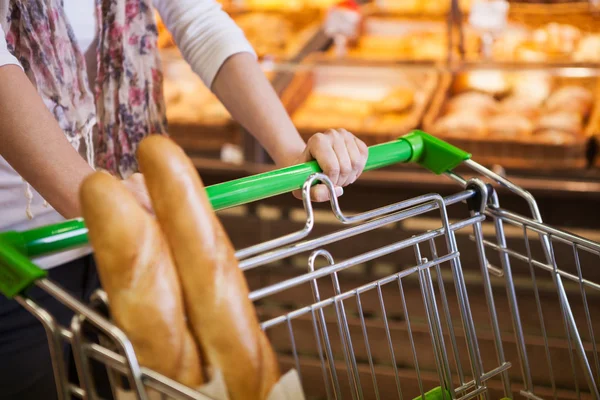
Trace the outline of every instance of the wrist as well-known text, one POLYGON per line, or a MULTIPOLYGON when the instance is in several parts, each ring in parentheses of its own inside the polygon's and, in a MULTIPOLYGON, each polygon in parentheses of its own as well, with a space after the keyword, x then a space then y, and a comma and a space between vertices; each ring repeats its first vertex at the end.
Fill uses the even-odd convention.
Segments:
POLYGON ((297 131, 295 130, 289 134, 279 135, 280 139, 275 147, 271 149, 266 149, 277 167, 281 168, 293 165, 299 162, 299 160, 303 153, 306 147, 306 144, 297 131))

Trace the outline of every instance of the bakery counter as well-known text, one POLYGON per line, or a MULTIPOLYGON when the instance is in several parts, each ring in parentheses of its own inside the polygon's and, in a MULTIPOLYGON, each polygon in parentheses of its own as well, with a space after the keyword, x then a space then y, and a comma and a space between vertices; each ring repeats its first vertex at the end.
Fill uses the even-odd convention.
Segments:
MULTIPOLYGON (((600 230, 600 219, 592 217, 597 214, 597 208, 600 203, 600 171, 588 170, 570 174, 563 171, 563 175, 557 176, 520 172, 506 175, 513 182, 531 192, 538 202, 542 215, 548 224, 571 229, 587 229, 600 230)), ((434 175, 418 167, 406 165, 401 168, 392 168, 367 172, 353 185, 346 189, 346 193, 340 202, 344 209, 355 211, 363 211, 427 193, 439 193, 449 195, 457 192, 461 189, 448 178, 434 175)), ((199 157, 191 157, 206 185, 214 184, 266 171, 273 168, 264 164, 245 163, 241 165, 234 165, 215 160, 210 160, 199 157)), ((503 207, 527 215, 528 210, 523 200, 504 190, 500 190, 500 200, 503 207)), ((300 203, 292 196, 283 195, 260 203, 288 207, 294 206, 301 207, 300 203)), ((328 208, 329 204, 320 204, 317 208, 328 208)), ((468 171, 464 171, 464 177, 470 177, 468 171)))

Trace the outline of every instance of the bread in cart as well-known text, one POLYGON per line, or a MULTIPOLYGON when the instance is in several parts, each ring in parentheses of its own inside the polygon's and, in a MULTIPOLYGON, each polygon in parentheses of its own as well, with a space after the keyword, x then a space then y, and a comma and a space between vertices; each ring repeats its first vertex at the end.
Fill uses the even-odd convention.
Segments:
POLYGON ((102 284, 108 296, 112 318, 131 340, 141 365, 152 369, 193 388, 222 375, 230 399, 266 400, 280 378, 279 367, 270 343, 260 327, 254 306, 249 299, 249 290, 226 233, 214 213, 202 183, 191 161, 180 148, 168 138, 156 135, 143 140, 138 151, 139 162, 146 181, 156 218, 138 204, 122 183, 102 172, 97 172, 86 179, 81 189, 82 209, 88 226, 90 242, 94 249, 102 284))

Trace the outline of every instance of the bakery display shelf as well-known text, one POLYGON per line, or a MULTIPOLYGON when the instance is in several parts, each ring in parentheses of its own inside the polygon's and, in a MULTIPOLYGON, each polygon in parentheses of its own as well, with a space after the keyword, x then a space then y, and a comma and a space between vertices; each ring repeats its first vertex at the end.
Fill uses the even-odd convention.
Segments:
MULTIPOLYGON (((591 2, 585 1, 575 2, 554 2, 550 4, 546 4, 511 2, 508 17, 508 25, 504 32, 497 37, 492 46, 491 59, 497 62, 505 62, 532 63, 586 65, 600 63, 600 12, 592 7, 591 2)), ((460 30, 460 36, 464 42, 466 38, 480 42, 479 35, 468 25, 468 14, 463 13, 454 20, 460 30)), ((479 44, 475 47, 466 48, 462 55, 465 61, 481 61, 485 58, 482 52, 483 47, 479 44)))
POLYGON ((439 74, 434 70, 404 69, 398 66, 376 67, 366 67, 321 63, 318 57, 312 57, 313 62, 308 68, 300 68, 296 71, 292 80, 282 95, 282 100, 293 121, 303 137, 307 139, 315 133, 334 128, 346 128, 370 145, 388 141, 418 127, 437 84, 439 74))
POLYGON ((438 88, 423 122, 423 128, 472 153, 477 154, 485 165, 499 164, 506 168, 552 171, 558 169, 581 170, 589 166, 589 157, 593 138, 597 132, 600 117, 599 80, 597 75, 585 69, 566 69, 552 72, 546 71, 506 71, 499 68, 455 73, 443 72, 438 88))

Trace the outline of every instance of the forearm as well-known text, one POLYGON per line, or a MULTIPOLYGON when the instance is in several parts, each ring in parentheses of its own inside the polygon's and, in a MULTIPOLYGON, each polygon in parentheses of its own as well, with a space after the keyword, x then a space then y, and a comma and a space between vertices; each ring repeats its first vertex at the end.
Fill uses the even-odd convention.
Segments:
POLYGON ((72 146, 22 70, 18 66, 8 65, 0 68, 0 122, 0 155, 60 213, 67 218, 81 216, 78 198, 78 191, 81 181, 93 170, 72 146))
POLYGON ((273 88, 256 61, 253 55, 246 53, 238 53, 227 59, 217 74, 212 87, 214 92, 231 113, 234 119, 246 128, 261 144, 273 159, 278 166, 287 165, 299 157, 305 148, 305 144, 294 126, 285 109, 273 88))

